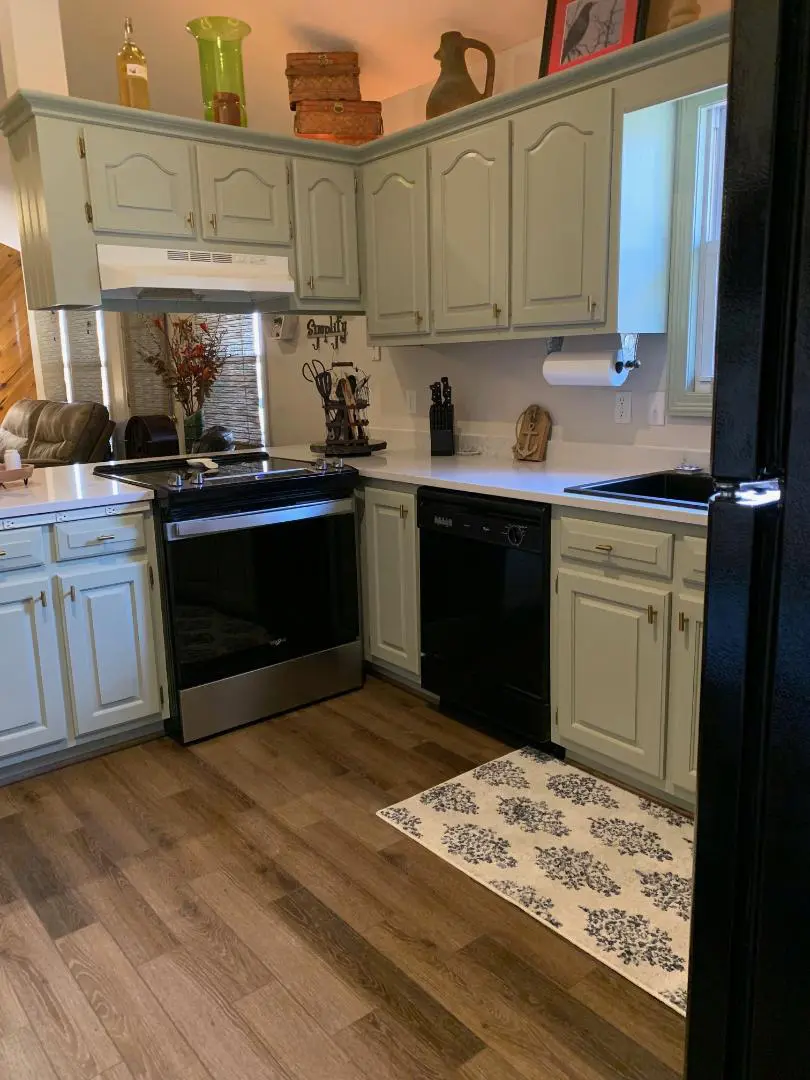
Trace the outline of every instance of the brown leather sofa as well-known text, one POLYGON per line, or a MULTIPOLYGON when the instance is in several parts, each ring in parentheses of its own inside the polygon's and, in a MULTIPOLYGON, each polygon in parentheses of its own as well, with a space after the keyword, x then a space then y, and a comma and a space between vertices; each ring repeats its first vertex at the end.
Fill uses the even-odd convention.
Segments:
POLYGON ((109 456, 109 442, 115 427, 105 406, 95 403, 67 403, 24 399, 13 404, 0 425, 0 463, 5 450, 16 449, 25 463, 41 466, 52 466, 103 461, 109 456))

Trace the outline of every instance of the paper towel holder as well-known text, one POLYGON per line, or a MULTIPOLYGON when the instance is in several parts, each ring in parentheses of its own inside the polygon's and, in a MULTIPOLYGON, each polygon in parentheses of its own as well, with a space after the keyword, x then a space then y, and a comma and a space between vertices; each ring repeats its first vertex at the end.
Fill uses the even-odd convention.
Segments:
POLYGON ((639 334, 621 334, 621 347, 617 352, 614 366, 617 373, 620 373, 626 369, 633 370, 639 369, 641 365, 637 355, 638 343, 639 334))
MULTIPOLYGON (((619 334, 621 344, 616 353, 614 368, 618 375, 625 370, 637 370, 642 366, 637 356, 639 333, 619 334)), ((564 343, 564 336, 554 336, 546 339, 546 356, 562 352, 564 343)))

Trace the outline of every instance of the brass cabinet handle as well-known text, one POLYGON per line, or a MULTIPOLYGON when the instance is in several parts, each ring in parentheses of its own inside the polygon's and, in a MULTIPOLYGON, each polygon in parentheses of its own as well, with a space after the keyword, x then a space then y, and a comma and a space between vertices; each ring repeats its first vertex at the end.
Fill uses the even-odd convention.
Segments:
POLYGON ((104 534, 100 535, 96 538, 97 542, 103 542, 112 541, 116 539, 115 534, 104 534))
POLYGON ((190 210, 187 215, 186 219, 186 225, 190 230, 194 231, 195 227, 195 220, 194 211, 190 210))
POLYGON ((401 519, 406 519, 408 515, 408 509, 404 505, 400 505, 399 510, 401 519))
POLYGON ((4 558, 8 556, 8 552, 4 550, 0 550, 0 558, 4 558))
POLYGON ((214 212, 212 212, 209 218, 209 222, 212 230, 215 234, 217 231, 217 214, 214 212))
POLYGON ((493 312, 493 317, 497 322, 500 318, 501 313, 502 309, 497 303, 494 303, 492 308, 493 312))
POLYGON ((77 600, 77 591, 75 585, 71 585, 67 593, 65 594, 66 598, 69 597, 74 604, 77 600))
POLYGON ((39 597, 39 601, 42 605, 44 609, 48 607, 48 601, 46 591, 42 590, 39 597))
POLYGON ((595 544, 595 550, 609 554, 613 552, 613 546, 609 544, 595 544))
POLYGON ((314 276, 310 275, 307 282, 308 287, 310 291, 314 291, 314 276))
POLYGON ((421 324, 423 317, 420 311, 414 311, 414 319, 417 324, 421 324))
POLYGON ((656 609, 655 610, 651 604, 647 606, 647 619, 649 624, 654 625, 657 621, 658 613, 656 609))
POLYGON ((678 628, 679 632, 685 632, 689 619, 682 610, 678 617, 678 628))

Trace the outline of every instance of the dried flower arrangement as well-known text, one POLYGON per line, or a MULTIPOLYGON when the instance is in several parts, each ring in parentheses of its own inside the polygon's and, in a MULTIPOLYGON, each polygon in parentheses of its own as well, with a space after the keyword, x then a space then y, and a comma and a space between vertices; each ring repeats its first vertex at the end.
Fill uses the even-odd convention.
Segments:
POLYGON ((139 357, 155 371, 176 401, 181 405, 185 417, 191 417, 198 413, 213 391, 215 382, 222 372, 226 359, 223 346, 224 330, 219 319, 197 322, 190 316, 143 318, 151 333, 149 342, 139 350, 139 357))

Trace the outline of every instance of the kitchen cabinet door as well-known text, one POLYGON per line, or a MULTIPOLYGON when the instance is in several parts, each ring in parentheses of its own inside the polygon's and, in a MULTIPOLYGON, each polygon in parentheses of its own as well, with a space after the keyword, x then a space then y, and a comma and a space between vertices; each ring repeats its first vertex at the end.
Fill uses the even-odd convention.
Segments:
POLYGON ((670 662, 670 695, 668 737, 668 777, 677 786, 693 793, 697 790, 698 723, 704 634, 704 607, 702 598, 679 593, 673 614, 672 644, 670 662))
POLYGON ((416 502, 413 494, 394 490, 366 487, 364 516, 366 605, 370 655, 413 674, 420 674, 420 660, 418 613, 418 576, 416 502))
POLYGON ((191 143, 183 139, 105 127, 86 126, 84 132, 88 183, 94 231, 158 236, 195 238, 196 234, 194 187, 192 174, 191 143))
POLYGON ((664 744, 671 593, 665 589, 561 570, 558 577, 557 634, 557 688, 559 741, 566 747, 572 744, 593 751, 660 780, 664 773, 664 744))
POLYGON ((264 152, 200 143, 196 149, 202 217, 201 228, 204 239, 270 245, 278 244, 285 245, 290 243, 290 213, 286 158, 264 152))
POLYGON ((83 735, 160 713, 159 686, 150 609, 150 595, 147 561, 134 561, 58 575, 57 580, 63 599, 69 674, 73 693, 77 734, 83 735))
POLYGON ((431 223, 434 314, 434 328, 438 331, 455 331, 507 328, 509 320, 509 122, 503 119, 436 142, 431 147, 431 223))
POLYGON ((513 121, 512 323, 517 326, 561 326, 605 322, 605 291, 607 278, 612 134, 612 91, 606 85, 558 99, 518 114, 513 121))
POLYGON ((0 757, 5 757, 62 741, 67 737, 67 718, 61 671, 56 615, 52 602, 51 583, 47 576, 28 578, 15 575, 0 583, 0 684, 4 702, 0 710, 0 757))
POLYGON ((296 284, 300 300, 337 299, 360 299, 356 198, 356 176, 354 168, 346 164, 297 158, 293 163, 293 186, 295 209, 296 284))
POLYGON ((423 333, 430 330, 428 202, 427 186, 428 172, 426 147, 419 147, 370 164, 365 168, 363 177, 367 286, 367 314, 369 334, 390 336, 423 333))

